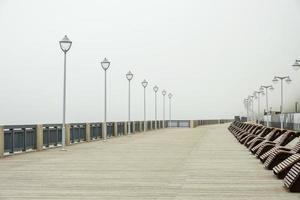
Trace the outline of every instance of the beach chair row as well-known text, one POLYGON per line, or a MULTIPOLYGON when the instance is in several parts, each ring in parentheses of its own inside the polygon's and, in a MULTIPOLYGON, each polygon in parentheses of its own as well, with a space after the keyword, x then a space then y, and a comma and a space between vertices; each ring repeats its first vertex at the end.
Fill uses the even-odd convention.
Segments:
POLYGON ((294 192, 300 192, 300 142, 299 137, 300 133, 295 131, 283 129, 268 127, 262 125, 256 124, 246 123, 235 121, 228 128, 228 129, 242 145, 249 149, 250 152, 263 163, 264 167, 268 170, 273 170, 274 174, 279 178, 277 179, 283 179, 284 185, 289 191, 294 192))

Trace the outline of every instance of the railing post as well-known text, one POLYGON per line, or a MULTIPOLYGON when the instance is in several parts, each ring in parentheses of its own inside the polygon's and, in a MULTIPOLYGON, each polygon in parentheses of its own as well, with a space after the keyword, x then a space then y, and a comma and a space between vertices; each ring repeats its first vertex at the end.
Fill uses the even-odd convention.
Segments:
POLYGON ((132 124, 132 133, 135 133, 135 121, 133 121, 132 124))
POLYGON ((127 122, 124 122, 124 135, 127 135, 128 133, 127 126, 127 122))
POLYGON ((190 128, 195 128, 194 124, 194 120, 190 120, 190 128))
POLYGON ((90 142, 91 140, 91 133, 90 129, 91 129, 90 123, 86 123, 85 126, 85 130, 86 142, 90 142))
POLYGON ((1 159, 4 155, 4 130, 3 126, 0 126, 0 157, 1 159))
POLYGON ((66 124, 65 127, 65 139, 66 145, 70 145, 70 124, 66 124))
POLYGON ((142 122, 144 123, 144 130, 142 130, 146 132, 147 130, 147 121, 142 122))
POLYGON ((114 129, 113 136, 117 137, 118 135, 118 125, 117 124, 119 123, 115 122, 113 123, 114 129))
POLYGON ((36 150, 39 151, 43 150, 43 126, 42 124, 38 124, 37 126, 36 124, 36 150))
POLYGON ((107 125, 106 127, 107 123, 101 123, 102 133, 102 139, 104 139, 104 133, 106 133, 106 138, 105 139, 109 138, 107 136, 107 125))

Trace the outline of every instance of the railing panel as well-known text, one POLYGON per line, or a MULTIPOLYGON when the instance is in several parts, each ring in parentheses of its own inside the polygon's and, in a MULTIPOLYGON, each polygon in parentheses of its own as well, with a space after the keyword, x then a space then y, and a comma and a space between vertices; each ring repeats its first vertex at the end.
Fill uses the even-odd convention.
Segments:
POLYGON ((56 146, 62 142, 62 131, 61 126, 57 126, 45 125, 43 128, 43 146, 45 147, 56 146))
POLYGON ((151 121, 147 121, 147 130, 151 130, 152 128, 151 129, 152 125, 151 127, 151 121))
POLYGON ((13 150, 13 141, 12 130, 4 130, 4 152, 11 152, 12 154, 13 150))
POLYGON ((112 137, 112 136, 114 132, 114 124, 112 122, 108 122, 110 123, 107 123, 107 137, 112 137))
POLYGON ((140 123, 138 122, 134 122, 135 124, 135 130, 136 132, 140 132, 140 123))
POLYGON ((102 124, 100 123, 94 123, 90 124, 90 129, 91 139, 97 139, 102 138, 102 124))
POLYGON ((80 141, 86 141, 86 125, 81 125, 80 127, 80 131, 79 135, 80 141))
POLYGON ((125 128, 123 127, 125 126, 124 122, 117 122, 117 135, 119 136, 124 135, 125 128))
POLYGON ((14 151, 19 151, 24 150, 25 138, 25 134, 24 130, 15 130, 13 131, 14 137, 14 151))
POLYGON ((7 153, 14 153, 18 151, 25 151, 29 149, 36 149, 36 130, 34 125, 23 125, 25 126, 19 125, 15 125, 17 126, 4 126, 4 152, 7 153))
POLYGON ((25 137, 26 141, 25 139, 26 143, 26 149, 35 149, 36 147, 36 133, 35 129, 28 129, 30 130, 26 130, 26 139, 25 137))

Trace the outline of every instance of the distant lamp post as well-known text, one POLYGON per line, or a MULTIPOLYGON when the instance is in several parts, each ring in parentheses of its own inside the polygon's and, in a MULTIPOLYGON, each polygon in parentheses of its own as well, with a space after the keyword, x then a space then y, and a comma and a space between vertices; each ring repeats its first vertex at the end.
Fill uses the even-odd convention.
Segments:
POLYGON ((294 70, 299 70, 300 68, 300 60, 295 60, 295 62, 292 66, 294 70))
POLYGON ((167 93, 166 90, 164 90, 162 91, 163 99, 163 128, 165 128, 165 97, 167 93))
MULTIPOLYGON (((289 76, 275 76, 272 81, 273 81, 274 84, 277 84, 280 79, 281 87, 281 98, 280 113, 283 113, 283 80, 285 80, 288 85, 291 81, 292 81, 289 76)), ((283 124, 284 116, 282 115, 280 115, 281 129, 283 129, 283 124)))
POLYGON ((247 114, 247 122, 249 119, 249 100, 247 97, 245 100, 244 98, 244 102, 243 100, 244 104, 245 108, 246 108, 247 114))
POLYGON ((131 71, 129 71, 126 75, 126 77, 129 82, 128 98, 128 134, 131 134, 131 127, 130 112, 130 84, 133 77, 133 75, 131 71))
POLYGON ((251 104, 251 115, 252 113, 251 121, 255 121, 255 117, 253 108, 254 100, 254 96, 250 95, 248 97, 249 101, 251 104))
POLYGON ((157 127, 157 93, 159 89, 157 85, 156 84, 153 88, 155 95, 155 130, 157 127))
POLYGON ((292 81, 289 76, 285 76, 279 77, 281 76, 275 76, 272 81, 273 81, 274 84, 277 84, 280 79, 281 87, 281 100, 280 111, 282 114, 283 110, 283 80, 285 80, 288 85, 291 81, 292 81))
POLYGON ((263 85, 260 87, 260 91, 265 91, 266 99, 266 104, 267 120, 267 127, 269 127, 269 120, 270 122, 269 115, 270 113, 269 112, 268 97, 268 90, 272 91, 274 89, 272 85, 263 85))
POLYGON ((107 137, 107 85, 106 72, 109 67, 110 67, 110 62, 106 59, 108 58, 104 58, 104 59, 101 63, 101 65, 104 71, 104 117, 103 130, 102 128, 103 132, 103 140, 105 141, 107 137))
POLYGON ((147 127, 146 120, 146 88, 148 84, 148 83, 145 79, 142 81, 142 85, 144 89, 144 132, 145 132, 147 127))
POLYGON ((172 93, 170 93, 168 94, 169 102, 169 123, 168 127, 171 127, 171 98, 173 97, 172 93))
POLYGON ((62 131, 62 150, 65 150, 65 131, 66 107, 66 55, 67 53, 70 49, 72 45, 72 41, 65 35, 63 39, 60 41, 59 42, 61 50, 64 52, 64 70, 63 87, 63 114, 62 131))
POLYGON ((257 113, 257 118, 259 124, 260 121, 260 115, 261 117, 260 113, 261 115, 260 110, 260 95, 262 95, 263 97, 264 93, 264 92, 260 90, 258 91, 254 91, 253 96, 256 97, 254 98, 258 100, 257 103, 257 107, 258 105, 257 110, 258 108, 257 113))

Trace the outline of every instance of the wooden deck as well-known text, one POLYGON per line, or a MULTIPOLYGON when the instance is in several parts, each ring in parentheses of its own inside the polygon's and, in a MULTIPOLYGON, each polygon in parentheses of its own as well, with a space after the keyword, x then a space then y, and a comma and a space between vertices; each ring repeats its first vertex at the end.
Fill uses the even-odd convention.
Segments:
POLYGON ((235 139, 226 129, 228 125, 213 125, 192 129, 169 129, 110 139, 106 142, 100 141, 79 144, 68 147, 68 151, 64 152, 56 149, 7 157, 0 161, 0 199, 40 199, 106 199, 136 199, 140 200, 147 199, 180 199, 185 200, 192 199, 215 200, 226 199, 247 200, 300 199, 300 195, 287 192, 283 187, 282 181, 273 176, 272 172, 265 170, 260 162, 256 159, 241 145, 235 139))

